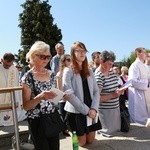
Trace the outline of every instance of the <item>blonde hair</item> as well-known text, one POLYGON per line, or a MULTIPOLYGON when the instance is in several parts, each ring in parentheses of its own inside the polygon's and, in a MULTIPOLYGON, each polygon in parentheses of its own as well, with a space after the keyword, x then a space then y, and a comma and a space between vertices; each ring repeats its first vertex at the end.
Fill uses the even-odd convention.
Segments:
POLYGON ((127 74, 128 70, 128 67, 124 66, 122 66, 121 69, 121 73, 124 72, 126 72, 127 74))
POLYGON ((44 42, 42 41, 36 41, 31 47, 29 51, 26 55, 26 59, 27 59, 31 61, 32 61, 36 53, 37 55, 37 53, 40 54, 38 53, 44 54, 45 52, 49 52, 51 56, 50 50, 50 46, 44 42))

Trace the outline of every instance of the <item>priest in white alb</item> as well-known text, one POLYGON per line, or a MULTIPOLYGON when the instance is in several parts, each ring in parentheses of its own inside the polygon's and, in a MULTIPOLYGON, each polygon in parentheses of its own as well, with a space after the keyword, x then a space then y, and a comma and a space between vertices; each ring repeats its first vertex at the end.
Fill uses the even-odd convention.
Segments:
MULTIPOLYGON (((9 53, 5 53, 2 59, 1 58, 0 71, 0 88, 14 87, 19 86, 19 73, 17 69, 13 64, 13 63, 15 59, 13 54, 9 53)), ((13 118, 12 111, 10 110, 0 110, 0 126, 9 126, 14 124, 13 122, 13 118)), ((22 107, 22 95, 21 91, 16 91, 15 94, 15 99, 17 103, 17 109, 16 107, 17 113, 18 121, 21 121, 25 119, 26 118, 25 113, 25 112, 22 107)), ((7 106, 11 105, 10 93, 0 93, 0 107, 7 106)))
POLYGON ((150 115, 150 93, 149 82, 150 78, 149 71, 144 63, 146 59, 147 55, 145 48, 140 47, 135 49, 135 53, 136 59, 131 65, 129 69, 129 73, 128 80, 132 80, 132 86, 128 88, 128 93, 129 107, 129 111, 131 119, 131 122, 136 123, 138 123, 142 125, 150 125, 148 121, 149 121, 150 115))

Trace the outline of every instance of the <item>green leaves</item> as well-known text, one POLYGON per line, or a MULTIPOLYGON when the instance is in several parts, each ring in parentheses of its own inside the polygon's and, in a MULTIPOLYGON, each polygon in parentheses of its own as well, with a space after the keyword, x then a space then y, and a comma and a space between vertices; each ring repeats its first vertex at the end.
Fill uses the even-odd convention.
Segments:
POLYGON ((23 9, 22 13, 19 14, 19 25, 18 25, 21 29, 21 45, 22 49, 20 49, 18 53, 19 57, 18 57, 23 65, 24 63, 25 65, 26 61, 25 58, 26 54, 33 43, 38 40, 41 40, 45 42, 50 45, 52 55, 55 55, 56 51, 55 50, 55 45, 59 42, 60 42, 62 38, 61 29, 58 28, 56 24, 53 23, 54 19, 53 18, 51 13, 50 15, 50 10, 51 6, 48 4, 48 0, 46 0, 42 2, 39 0, 26 0, 26 2, 25 3, 21 5, 23 9))

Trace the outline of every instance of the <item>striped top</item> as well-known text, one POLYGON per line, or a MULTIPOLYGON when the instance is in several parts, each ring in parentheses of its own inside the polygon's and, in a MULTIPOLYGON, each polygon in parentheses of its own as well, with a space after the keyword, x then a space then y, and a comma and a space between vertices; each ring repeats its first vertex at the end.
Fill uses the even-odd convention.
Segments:
MULTIPOLYGON (((98 70, 96 70, 95 75, 96 80, 99 87, 102 87, 101 95, 104 95, 113 93, 118 87, 118 79, 116 75, 111 71, 109 71, 109 75, 108 76, 104 76, 103 73, 98 70)), ((112 99, 105 101, 107 102, 101 102, 99 108, 102 109, 114 109, 119 107, 119 97, 117 98, 112 99)))

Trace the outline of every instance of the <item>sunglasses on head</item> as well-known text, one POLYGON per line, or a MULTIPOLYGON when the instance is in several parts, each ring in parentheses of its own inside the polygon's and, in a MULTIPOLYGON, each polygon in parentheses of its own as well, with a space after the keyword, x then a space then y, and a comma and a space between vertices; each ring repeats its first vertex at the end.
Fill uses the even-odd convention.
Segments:
POLYGON ((41 60, 50 59, 52 57, 49 55, 37 54, 35 55, 38 56, 41 60))

